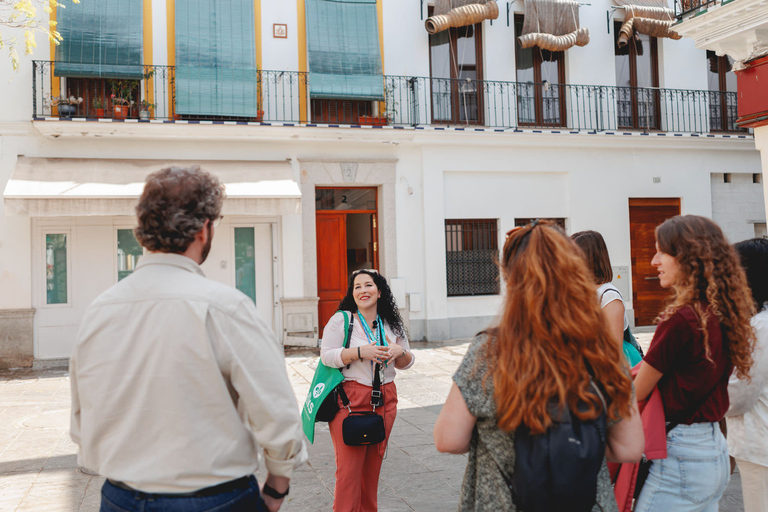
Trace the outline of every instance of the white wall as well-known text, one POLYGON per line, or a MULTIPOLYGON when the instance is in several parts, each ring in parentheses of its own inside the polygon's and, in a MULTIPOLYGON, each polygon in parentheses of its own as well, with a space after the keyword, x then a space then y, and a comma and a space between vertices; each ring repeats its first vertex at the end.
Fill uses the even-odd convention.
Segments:
POLYGON ((761 182, 753 183, 753 174, 738 172, 730 174, 730 183, 724 183, 724 173, 711 173, 712 203, 712 219, 720 225, 730 242, 734 243, 756 237, 754 223, 765 223, 766 219, 765 205, 763 195, 763 186, 761 182))

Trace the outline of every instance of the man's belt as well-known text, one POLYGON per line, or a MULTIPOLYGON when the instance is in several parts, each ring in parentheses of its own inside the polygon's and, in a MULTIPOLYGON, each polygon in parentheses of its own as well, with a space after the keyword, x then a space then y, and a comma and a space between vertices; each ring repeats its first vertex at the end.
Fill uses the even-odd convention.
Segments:
POLYGON ((127 491, 140 493, 155 498, 179 498, 202 497, 208 497, 229 492, 247 487, 249 484, 250 476, 243 476, 243 477, 213 486, 186 493, 148 493, 135 489, 120 481, 108 479, 108 482, 114 486, 127 491))

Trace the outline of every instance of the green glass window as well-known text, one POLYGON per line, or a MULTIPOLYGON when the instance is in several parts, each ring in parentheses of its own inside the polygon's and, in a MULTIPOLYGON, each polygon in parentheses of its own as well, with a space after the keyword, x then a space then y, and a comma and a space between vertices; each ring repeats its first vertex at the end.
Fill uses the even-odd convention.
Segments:
POLYGON ((257 86, 258 78, 255 57, 254 0, 176 0, 176 114, 195 116, 257 117, 257 86))
POLYGON ((67 236, 66 234, 46 234, 46 253, 45 257, 46 267, 46 278, 47 304, 68 304, 67 236))
POLYGON ((97 1, 83 1, 77 4, 68 2, 65 6, 59 6, 57 13, 57 29, 63 38, 56 50, 55 75, 100 78, 142 78, 143 74, 143 0, 99 0, 97 1))
POLYGON ((235 261, 236 287, 251 298, 255 304, 256 300, 255 265, 255 239, 254 228, 250 227, 239 227, 234 229, 235 233, 235 261))
POLYGON ((143 255, 143 249, 135 237, 132 229, 117 229, 117 236, 118 273, 118 281, 119 281, 131 274, 135 269, 141 256, 143 255))
POLYGON ((377 16, 376 0, 306 0, 306 16, 310 93, 312 99, 335 99, 384 100, 384 89, 377 16))

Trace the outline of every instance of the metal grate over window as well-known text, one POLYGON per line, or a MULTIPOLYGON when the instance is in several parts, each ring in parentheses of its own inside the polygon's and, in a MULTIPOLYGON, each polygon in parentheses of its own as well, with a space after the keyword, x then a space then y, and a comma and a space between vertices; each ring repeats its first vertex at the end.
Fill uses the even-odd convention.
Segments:
POLYGON ((447 292, 449 296, 462 296, 499 294, 500 290, 498 262, 498 228, 496 219, 464 219, 450 220, 446 219, 445 224, 446 232, 447 292))

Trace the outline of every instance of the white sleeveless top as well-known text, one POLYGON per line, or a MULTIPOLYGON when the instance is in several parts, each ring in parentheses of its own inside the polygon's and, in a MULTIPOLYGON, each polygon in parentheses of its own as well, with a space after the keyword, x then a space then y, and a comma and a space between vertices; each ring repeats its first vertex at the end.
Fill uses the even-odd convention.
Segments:
MULTIPOLYGON (((622 295, 616 287, 609 282, 598 287, 597 292, 601 308, 605 308, 610 303, 616 300, 621 300, 623 305, 624 304, 622 295)), ((629 325, 628 319, 626 313, 626 306, 625 304, 624 323, 624 330, 626 330, 629 325)))

